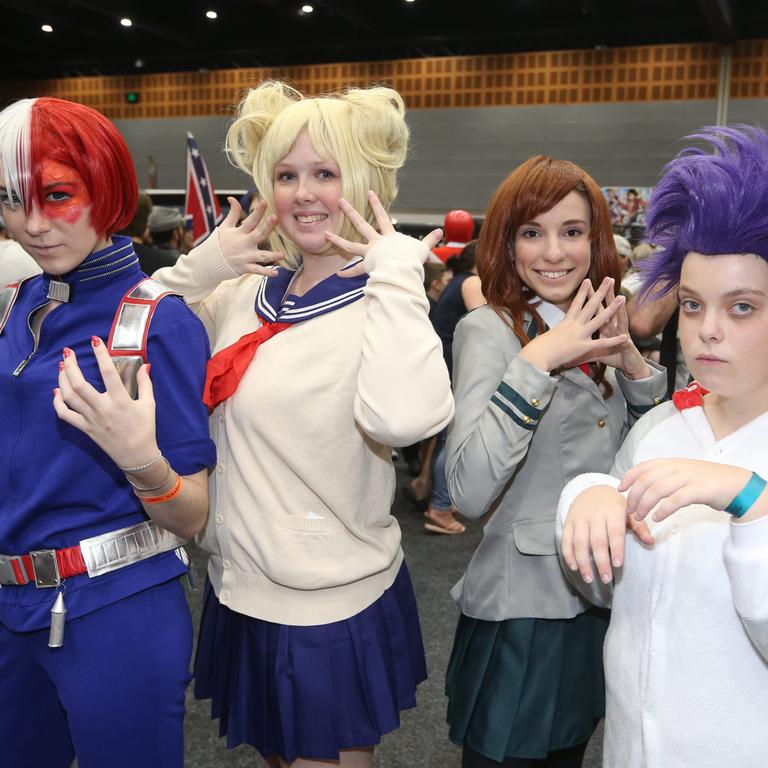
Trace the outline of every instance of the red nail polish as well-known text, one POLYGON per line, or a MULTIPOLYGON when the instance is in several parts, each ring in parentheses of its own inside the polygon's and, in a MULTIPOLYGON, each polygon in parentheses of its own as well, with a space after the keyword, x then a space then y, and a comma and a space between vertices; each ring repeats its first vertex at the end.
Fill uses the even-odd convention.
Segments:
POLYGON ((59 370, 62 371, 64 370, 65 365, 63 361, 59 361, 58 366, 59 366, 59 370))
POLYGON ((92 336, 91 338, 92 346, 96 347, 100 345, 101 341, 97 336, 92 336))
POLYGON ((58 391, 58 388, 53 388, 53 394, 54 398, 55 398, 58 391))
POLYGON ((149 377, 151 370, 151 365, 152 364, 148 363, 146 365, 146 372, 149 377))
POLYGON ((67 358, 72 354, 72 350, 69 348, 65 347, 63 350, 63 358, 67 358))

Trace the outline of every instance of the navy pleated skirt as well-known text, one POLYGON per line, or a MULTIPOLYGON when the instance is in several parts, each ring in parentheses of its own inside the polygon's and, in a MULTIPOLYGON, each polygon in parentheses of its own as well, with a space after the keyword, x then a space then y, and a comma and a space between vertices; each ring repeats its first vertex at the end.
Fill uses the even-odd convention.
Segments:
POLYGON ((212 717, 219 719, 219 730, 230 748, 245 743, 255 746, 265 759, 276 753, 287 763, 299 757, 338 760, 340 750, 366 747, 378 744, 382 735, 399 727, 399 711, 416 706, 415 687, 428 676, 413 587, 404 563, 393 584, 376 602, 349 619, 319 626, 279 625, 239 614, 221 605, 207 582, 195 667, 195 697, 212 699, 212 717))
POLYGON ((556 620, 524 618, 495 622, 460 616, 446 678, 446 693, 449 698, 448 712, 449 736, 452 741, 497 762, 510 758, 545 759, 549 752, 575 747, 588 741, 599 719, 604 716, 605 703, 602 649, 610 613, 599 609, 592 609, 572 619, 556 620))

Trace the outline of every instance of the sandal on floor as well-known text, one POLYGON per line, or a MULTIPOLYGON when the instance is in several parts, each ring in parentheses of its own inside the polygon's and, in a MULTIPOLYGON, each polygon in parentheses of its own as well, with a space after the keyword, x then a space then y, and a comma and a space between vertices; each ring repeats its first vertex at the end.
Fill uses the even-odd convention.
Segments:
POLYGON ((425 530, 434 533, 453 535, 464 533, 466 528, 462 523, 455 519, 449 520, 446 525, 438 521, 424 513, 428 520, 424 525, 425 530))

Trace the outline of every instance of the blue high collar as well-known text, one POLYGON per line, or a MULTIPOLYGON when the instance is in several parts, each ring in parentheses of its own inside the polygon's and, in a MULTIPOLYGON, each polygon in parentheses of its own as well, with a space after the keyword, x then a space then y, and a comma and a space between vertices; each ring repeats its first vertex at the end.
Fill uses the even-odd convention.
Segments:
POLYGON ((78 286, 77 290, 78 294, 92 286, 96 290, 107 281, 135 273, 137 280, 140 274, 139 262, 134 250, 132 241, 129 237, 114 235, 111 243, 108 247, 90 254, 74 270, 59 276, 53 276, 46 273, 42 275, 44 287, 47 293, 51 281, 63 282, 71 286, 78 286))

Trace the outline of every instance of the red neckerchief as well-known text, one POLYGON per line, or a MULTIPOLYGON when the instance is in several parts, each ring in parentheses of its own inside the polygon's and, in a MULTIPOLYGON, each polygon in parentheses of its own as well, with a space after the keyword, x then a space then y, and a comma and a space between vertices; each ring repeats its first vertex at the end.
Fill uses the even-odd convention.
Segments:
POLYGON ((242 377, 247 369, 260 345, 282 331, 290 327, 292 323, 268 322, 262 319, 263 325, 256 331, 245 335, 236 342, 216 353, 207 363, 203 400, 210 412, 219 404, 231 396, 236 390, 242 377))

